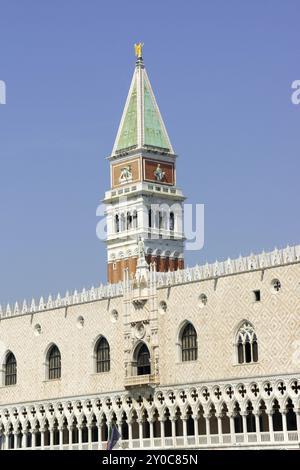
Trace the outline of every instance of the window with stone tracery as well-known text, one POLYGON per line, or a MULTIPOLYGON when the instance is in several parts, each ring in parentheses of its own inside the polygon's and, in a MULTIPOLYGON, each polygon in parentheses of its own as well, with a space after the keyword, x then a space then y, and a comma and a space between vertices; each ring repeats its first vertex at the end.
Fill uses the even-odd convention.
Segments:
POLYGON ((13 353, 10 352, 7 356, 6 358, 5 367, 5 384, 6 386, 11 385, 15 385, 17 381, 17 364, 16 359, 13 353))
POLYGON ((110 370, 110 348, 106 338, 102 337, 98 342, 96 349, 96 369, 97 373, 105 372, 109 372, 110 370))
POLYGON ((236 349, 237 347, 237 358, 239 364, 257 362, 258 360, 258 346, 257 337, 253 327, 249 322, 244 322, 239 329, 237 336, 236 349))
POLYGON ((61 378, 61 355, 59 350, 57 346, 53 345, 50 349, 48 359, 49 357, 48 379, 51 380, 57 379, 61 378))
POLYGON ((182 362, 189 361, 197 360, 198 351, 197 342, 197 335, 196 331, 194 327, 191 323, 188 323, 185 327, 182 333, 181 340, 182 362))

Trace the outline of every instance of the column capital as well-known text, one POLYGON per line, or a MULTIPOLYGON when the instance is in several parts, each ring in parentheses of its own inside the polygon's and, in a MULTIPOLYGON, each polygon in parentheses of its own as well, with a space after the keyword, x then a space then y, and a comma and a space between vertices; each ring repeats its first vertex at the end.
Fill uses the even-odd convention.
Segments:
POLYGON ((153 423, 157 421, 154 417, 150 417, 149 419, 148 417, 148 422, 151 423, 153 423))
POLYGON ((167 419, 163 416, 158 418, 159 422, 165 422, 166 420, 167 419))

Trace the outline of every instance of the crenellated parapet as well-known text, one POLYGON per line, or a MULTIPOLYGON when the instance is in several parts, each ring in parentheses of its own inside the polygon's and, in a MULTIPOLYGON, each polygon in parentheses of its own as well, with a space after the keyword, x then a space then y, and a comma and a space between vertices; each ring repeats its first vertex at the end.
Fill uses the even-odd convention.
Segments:
POLYGON ((200 265, 172 272, 159 272, 156 274, 157 278, 157 287, 163 287, 216 278, 231 275, 249 272, 257 270, 263 270, 271 268, 300 262, 300 244, 292 247, 287 246, 285 249, 275 249, 271 252, 266 253, 264 252, 234 259, 229 258, 224 261, 216 261, 215 263, 200 265))
MULTIPOLYGON (((290 245, 283 249, 275 249, 269 253, 264 252, 234 259, 229 258, 224 261, 217 261, 213 263, 193 266, 194 267, 165 272, 157 272, 153 269, 148 272, 149 281, 151 289, 176 285, 216 278, 259 270, 264 270, 275 267, 298 263, 300 262, 300 245, 290 247, 290 245)), ((0 305, 0 319, 50 310, 112 298, 121 297, 131 289, 131 285, 134 281, 125 276, 124 281, 112 284, 101 285, 80 291, 75 290, 73 293, 67 292, 63 297, 59 294, 54 298, 51 294, 46 300, 42 297, 38 300, 33 299, 29 302, 25 300, 21 303, 16 302, 14 306, 9 304, 4 308, 0 305)))

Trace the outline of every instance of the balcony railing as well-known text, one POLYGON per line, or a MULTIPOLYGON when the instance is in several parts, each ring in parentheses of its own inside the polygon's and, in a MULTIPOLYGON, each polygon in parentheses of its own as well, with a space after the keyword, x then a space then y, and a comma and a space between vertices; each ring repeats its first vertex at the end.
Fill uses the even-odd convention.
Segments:
MULTIPOLYGON (((216 447, 223 448, 232 448, 236 447, 245 449, 250 447, 273 448, 279 446, 283 446, 287 448, 299 448, 300 443, 299 436, 297 431, 289 431, 286 433, 279 431, 274 433, 267 432, 255 433, 257 432, 246 433, 224 434, 220 435, 216 434, 204 435, 171 436, 162 438, 158 437, 127 440, 120 440, 115 448, 116 450, 137 449, 157 449, 178 448, 189 449, 212 448, 216 447)), ((48 446, 41 447, 46 450, 102 450, 106 449, 106 441, 88 442, 67 444, 48 446)), ((28 450, 41 449, 40 445, 39 447, 23 447, 22 450, 28 450)))
POLYGON ((139 375, 135 376, 125 377, 124 383, 125 387, 131 387, 149 385, 155 385, 159 384, 159 378, 157 375, 153 374, 148 374, 150 375, 139 375))

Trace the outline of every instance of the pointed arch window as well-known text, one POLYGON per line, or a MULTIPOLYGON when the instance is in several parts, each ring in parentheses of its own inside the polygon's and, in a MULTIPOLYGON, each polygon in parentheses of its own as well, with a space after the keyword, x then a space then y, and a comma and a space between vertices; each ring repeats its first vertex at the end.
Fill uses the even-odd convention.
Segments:
POLYGON ((257 337, 253 327, 249 322, 244 322, 239 329, 237 336, 236 346, 237 350, 237 358, 239 364, 258 362, 258 346, 257 337))
POLYGON ((5 386, 14 385, 17 383, 17 364, 16 359, 13 353, 9 352, 6 358, 5 367, 5 386))
POLYGON ((182 356, 182 360, 183 362, 188 361, 192 361, 197 360, 198 352, 197 339, 197 335, 196 331, 194 327, 191 323, 188 323, 185 327, 182 333, 181 342, 182 356))
POLYGON ((109 344, 105 337, 100 338, 100 339, 97 344, 96 351, 96 369, 97 373, 108 372, 110 371, 110 349, 109 344))
POLYGON ((148 349, 146 345, 144 343, 140 348, 138 352, 137 359, 137 375, 148 375, 151 373, 150 358, 150 354, 148 349))
POLYGON ((60 379, 61 377, 61 355, 59 350, 57 346, 53 345, 50 350, 49 353, 48 379, 51 380, 60 379))

